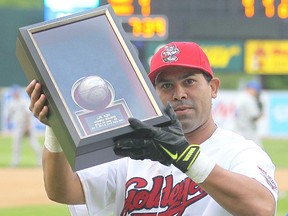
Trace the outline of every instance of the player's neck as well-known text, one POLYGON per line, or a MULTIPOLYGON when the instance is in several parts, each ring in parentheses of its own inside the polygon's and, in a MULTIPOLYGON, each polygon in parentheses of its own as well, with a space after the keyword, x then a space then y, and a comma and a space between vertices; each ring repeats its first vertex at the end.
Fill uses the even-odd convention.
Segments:
POLYGON ((185 134, 186 139, 192 144, 200 144, 202 143, 211 137, 217 128, 217 126, 214 122, 213 119, 210 119, 209 121, 202 125, 200 127, 193 131, 186 133, 185 134))

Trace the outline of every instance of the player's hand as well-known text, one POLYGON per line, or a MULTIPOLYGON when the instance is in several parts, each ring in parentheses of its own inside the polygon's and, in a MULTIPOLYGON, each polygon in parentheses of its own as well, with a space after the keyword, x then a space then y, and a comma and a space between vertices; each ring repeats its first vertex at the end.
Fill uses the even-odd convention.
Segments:
POLYGON ((30 103, 29 108, 35 117, 39 119, 39 121, 46 125, 49 125, 47 115, 48 117, 48 107, 44 104, 46 104, 46 98, 41 89, 41 84, 39 83, 35 80, 34 80, 26 87, 26 91, 30 98, 30 103))
POLYGON ((153 127, 146 124, 137 119, 133 118, 129 118, 130 125, 135 130, 132 133, 120 138, 114 140, 115 144, 114 150, 116 155, 123 156, 128 156, 133 159, 150 159, 154 161, 158 161, 165 165, 169 165, 173 164, 183 172, 186 172, 191 166, 198 156, 200 152, 200 145, 189 144, 185 137, 183 132, 181 126, 180 122, 176 119, 176 115, 169 102, 167 106, 164 110, 171 119, 171 123, 165 127, 153 127))

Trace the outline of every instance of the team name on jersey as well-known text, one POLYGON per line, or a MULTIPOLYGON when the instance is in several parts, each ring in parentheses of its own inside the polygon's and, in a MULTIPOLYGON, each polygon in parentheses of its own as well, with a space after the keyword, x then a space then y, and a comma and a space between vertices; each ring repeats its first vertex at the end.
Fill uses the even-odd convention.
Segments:
POLYGON ((132 178, 128 181, 126 183, 125 203, 122 211, 121 216, 128 215, 139 216, 143 215, 147 216, 158 215, 182 215, 186 208, 204 197, 208 194, 203 190, 193 181, 188 177, 174 185, 173 182, 173 175, 169 175, 165 177, 161 176, 154 177, 152 181, 153 182, 151 190, 147 189, 148 183, 146 179, 138 177, 132 178), (145 211, 145 213, 141 213, 141 209, 145 211))

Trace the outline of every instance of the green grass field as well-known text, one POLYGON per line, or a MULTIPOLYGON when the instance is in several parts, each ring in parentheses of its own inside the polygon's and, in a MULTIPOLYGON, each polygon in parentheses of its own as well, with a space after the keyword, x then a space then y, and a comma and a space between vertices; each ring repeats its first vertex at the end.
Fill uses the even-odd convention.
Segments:
POLYGON ((7 216, 70 216, 67 206, 63 205, 43 205, 45 206, 40 205, 38 206, 29 206, 25 207, 9 208, 0 208, 0 215, 7 216))
MULTIPOLYGON (((7 136, 0 136, 0 168, 3 167, 7 167, 10 165, 11 161, 11 156, 12 148, 11 144, 12 142, 11 137, 7 136)), ((34 154, 32 149, 29 145, 28 143, 28 139, 25 139, 24 142, 21 156, 21 160, 20 167, 32 167, 37 165, 37 160, 35 154, 34 154)), ((39 141, 42 145, 44 139, 43 137, 39 137, 39 141)))
POLYGON ((263 142, 264 148, 265 150, 269 155, 273 161, 276 167, 281 168, 288 168, 288 156, 287 158, 288 150, 288 140, 286 139, 264 139, 263 142))
MULTIPOLYGON (((41 216, 68 216, 69 214, 67 207, 65 205, 55 204, 56 205, 34 206, 30 206, 18 208, 0 208, 0 215, 11 216, 30 216, 34 215, 41 216)), ((287 155, 288 151, 288 139, 266 139, 262 141, 266 151, 270 156, 275 164, 277 168, 288 168, 288 159, 287 155)), ((3 168, 9 166, 11 158, 11 138, 6 136, 0 136, 0 168, 3 168)), ((31 149, 28 144, 26 139, 24 143, 22 156, 21 160, 20 169, 26 167, 36 167, 36 157, 31 149)), ((280 192, 279 195, 277 214, 277 216, 285 216, 288 212, 288 191, 284 192, 280 192)), ((43 137, 38 138, 42 144, 43 142, 43 137)))

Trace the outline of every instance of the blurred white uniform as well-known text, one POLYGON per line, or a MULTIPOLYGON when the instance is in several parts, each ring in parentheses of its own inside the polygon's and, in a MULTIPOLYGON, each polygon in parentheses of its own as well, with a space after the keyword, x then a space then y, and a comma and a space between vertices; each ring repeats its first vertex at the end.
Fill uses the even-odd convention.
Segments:
POLYGON ((13 90, 15 91, 12 96, 12 98, 8 105, 8 119, 12 122, 13 126, 13 133, 12 156, 12 161, 11 166, 18 166, 20 159, 20 154, 22 147, 22 141, 26 134, 29 138, 29 143, 32 147, 35 153, 36 153, 38 165, 41 165, 41 149, 38 141, 35 136, 34 131, 32 125, 32 117, 31 113, 28 108, 29 108, 29 101, 21 97, 19 90, 13 90))
POLYGON ((247 88, 237 96, 236 103, 235 129, 236 132, 241 135, 248 139, 252 140, 260 146, 262 147, 261 140, 258 133, 257 127, 257 123, 258 119, 262 116, 262 109, 260 105, 259 106, 260 101, 259 97, 260 91, 260 86, 258 86, 255 82, 251 82, 247 84, 247 88))

